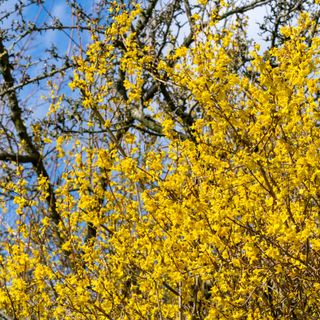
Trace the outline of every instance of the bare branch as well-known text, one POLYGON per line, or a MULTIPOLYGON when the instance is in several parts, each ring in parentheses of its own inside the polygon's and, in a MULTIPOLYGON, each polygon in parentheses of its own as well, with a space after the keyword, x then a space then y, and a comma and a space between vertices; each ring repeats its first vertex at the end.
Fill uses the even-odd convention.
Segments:
POLYGON ((36 161, 36 160, 33 156, 27 155, 12 154, 4 152, 0 153, 0 161, 13 161, 19 163, 31 163, 36 161))
POLYGON ((0 319, 7 320, 12 320, 14 319, 8 316, 2 311, 0 311, 0 319))
MULTIPOLYGON (((22 111, 19 105, 19 102, 15 90, 10 90, 14 85, 14 79, 11 73, 13 67, 10 62, 8 53, 3 43, 3 40, 0 36, 0 72, 4 79, 4 91, 8 91, 6 94, 11 115, 11 119, 13 123, 18 134, 20 140, 25 146, 26 150, 29 154, 29 157, 33 159, 32 164, 38 176, 46 178, 49 183, 48 186, 48 195, 46 199, 51 211, 50 217, 57 227, 61 219, 61 218, 56 208, 56 199, 53 187, 50 181, 49 176, 45 168, 42 157, 33 142, 27 131, 26 125, 22 119, 22 111)), ((59 236, 60 241, 61 243, 60 234, 59 236)))
POLYGON ((0 93, 0 98, 6 95, 11 92, 13 92, 26 86, 27 85, 38 82, 42 80, 50 78, 57 74, 62 73, 68 69, 69 69, 73 66, 69 64, 63 66, 62 67, 51 71, 52 72, 44 73, 41 75, 31 78, 28 80, 13 86, 7 88, 1 92, 0 93))

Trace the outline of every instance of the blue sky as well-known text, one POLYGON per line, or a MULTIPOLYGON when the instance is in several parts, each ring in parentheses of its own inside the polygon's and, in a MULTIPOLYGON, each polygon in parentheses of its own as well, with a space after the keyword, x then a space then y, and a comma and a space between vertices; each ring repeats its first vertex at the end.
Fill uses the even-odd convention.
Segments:
MULTIPOLYGON (((80 40, 78 31, 74 29, 72 30, 47 30, 41 33, 33 33, 23 38, 12 47, 13 42, 9 41, 6 43, 9 53, 14 53, 15 58, 17 52, 21 54, 21 58, 17 65, 26 63, 25 56, 30 55, 34 63, 27 68, 27 77, 33 78, 45 72, 47 65, 50 71, 52 63, 57 67, 61 66, 62 61, 57 61, 51 60, 48 64, 44 62, 45 58, 49 56, 47 49, 55 46, 59 55, 62 56, 68 55, 70 57, 78 53, 78 45, 85 49, 86 46, 90 40, 89 34, 85 32, 81 34, 81 40, 80 40)), ((35 0, 22 2, 27 5, 24 9, 23 14, 26 22, 34 25, 40 27, 55 25, 59 23, 66 26, 74 26, 76 21, 66 0, 45 0, 42 4, 37 4, 35 0)), ((25 105, 29 110, 34 112, 34 116, 41 118, 45 115, 48 109, 48 104, 40 97, 46 95, 47 81, 43 80, 40 84, 28 85, 19 92, 19 96, 25 105)), ((15 34, 15 29, 10 25, 18 16, 14 13, 7 18, 1 19, 4 15, 3 12, 15 12, 15 4, 19 2, 17 0, 8 0, 0 4, 0 28, 8 30, 8 34, 15 34)), ((83 7, 87 13, 94 12, 95 1, 78 0, 77 3, 83 7)), ((22 77, 21 68, 17 67, 14 71, 19 83, 22 77)), ((64 90, 68 90, 66 85, 64 90)), ((67 81, 69 77, 65 77, 67 81)))

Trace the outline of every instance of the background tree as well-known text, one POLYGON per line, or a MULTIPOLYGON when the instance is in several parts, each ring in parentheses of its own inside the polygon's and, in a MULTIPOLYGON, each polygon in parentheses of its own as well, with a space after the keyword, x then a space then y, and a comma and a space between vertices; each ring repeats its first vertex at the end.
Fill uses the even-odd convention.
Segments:
POLYGON ((1 20, 11 19, 12 25, 2 30, 0 45, 0 70, 2 77, 1 154, 2 253, 0 263, 0 301, 1 317, 9 319, 241 319, 318 319, 319 209, 318 180, 319 44, 318 30, 319 4, 315 1, 200 1, 196 3, 185 1, 130 3, 100 1, 90 12, 77 1, 68 2, 74 20, 72 25, 64 25, 54 17, 43 2, 17 3, 13 11, 5 10, 1 20), (60 53, 65 50, 57 44, 47 50, 47 56, 36 56, 28 41, 40 39, 41 33, 52 30, 61 31, 69 40, 73 57, 60 53), (266 9, 266 15, 260 26, 264 50, 247 37, 247 14, 263 5, 266 9), (39 116, 36 99, 28 99, 29 87, 38 89, 45 98, 48 114, 39 116), (43 9, 52 20, 45 24, 28 21, 28 7, 43 9), (73 93, 63 85, 68 82, 73 93))

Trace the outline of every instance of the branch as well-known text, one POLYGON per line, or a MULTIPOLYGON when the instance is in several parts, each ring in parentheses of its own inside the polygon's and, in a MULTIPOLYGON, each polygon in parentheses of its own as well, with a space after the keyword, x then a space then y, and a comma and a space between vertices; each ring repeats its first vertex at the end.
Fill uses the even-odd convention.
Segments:
POLYGON ((173 293, 174 294, 178 296, 180 295, 178 291, 173 288, 168 284, 165 282, 163 282, 163 286, 173 293))
POLYGON ((192 31, 193 31, 194 26, 194 22, 192 18, 192 14, 189 1, 188 0, 184 0, 184 3, 186 15, 188 19, 191 32, 192 31))
POLYGON ((72 67, 72 65, 68 64, 60 68, 53 70, 50 72, 42 74, 42 75, 31 78, 30 79, 13 86, 7 88, 1 92, 0 93, 0 98, 1 98, 11 92, 13 92, 27 85, 31 84, 35 82, 38 82, 42 80, 53 76, 59 73, 61 73, 72 67))
MULTIPOLYGON (((56 199, 53 187, 50 181, 49 176, 45 168, 42 157, 36 147, 33 143, 32 139, 28 134, 26 126, 22 118, 22 112, 15 89, 11 89, 14 87, 14 79, 11 72, 13 68, 10 62, 8 53, 3 43, 3 39, 0 35, 0 73, 2 74, 4 81, 3 85, 5 94, 8 99, 8 104, 10 111, 10 116, 18 135, 20 141, 24 143, 34 169, 39 177, 41 176, 47 179, 48 183, 48 195, 46 199, 51 212, 49 216, 57 227, 61 219, 61 218, 56 208, 56 199)), ((60 235, 56 229, 60 246, 62 244, 60 235)))
POLYGON ((14 161, 18 163, 31 163, 35 161, 37 160, 32 156, 30 155, 9 154, 11 153, 3 152, 1 152, 0 155, 0 161, 14 161))
POLYGON ((173 99, 172 98, 165 85, 161 83, 160 86, 160 90, 164 97, 169 107, 171 112, 177 114, 183 121, 185 125, 189 126, 189 127, 193 125, 194 121, 194 120, 189 113, 185 113, 182 109, 176 106, 173 99))
POLYGON ((136 26, 136 30, 137 34, 144 29, 144 28, 147 24, 151 17, 154 9, 155 8, 158 1, 159 0, 153 0, 149 2, 151 3, 150 4, 148 8, 142 12, 141 17, 136 26))
POLYGON ((254 9, 267 4, 271 2, 273 0, 257 0, 247 5, 241 6, 243 7, 238 7, 225 13, 226 14, 221 15, 219 20, 222 20, 234 14, 243 13, 254 9))
POLYGON ((131 111, 131 114, 132 118, 138 121, 143 125, 152 131, 156 132, 158 134, 162 134, 162 126, 150 117, 146 117, 142 111, 137 108, 133 108, 131 111))
POLYGON ((0 311, 0 319, 5 320, 12 320, 14 319, 8 316, 2 311, 0 311))
MULTIPOLYGON (((238 7, 225 13, 218 17, 219 22, 220 21, 232 15, 240 13, 244 13, 246 12, 254 9, 267 4, 273 0, 257 0, 247 5, 241 6, 243 7, 238 7)), ((194 41, 194 33, 191 29, 191 31, 189 34, 184 40, 181 46, 182 47, 189 47, 194 41)), ((204 27, 208 25, 208 21, 201 24, 204 27)))
MULTIPOLYGON (((129 113, 129 117, 141 123, 141 125, 145 127, 156 134, 161 136, 163 135, 162 128, 161 124, 156 121, 150 117, 145 115, 143 111, 136 106, 132 108, 128 108, 127 112, 129 113)), ((126 90, 124 86, 125 74, 122 70, 116 84, 116 88, 119 94, 121 95, 125 102, 127 102, 128 98, 126 90)), ((151 95, 157 93, 156 89, 160 88, 157 84, 153 86, 154 90, 146 94, 151 97, 151 95)), ((187 135, 180 132, 176 133, 184 140, 188 138, 187 135)), ((170 99, 171 103, 170 107, 175 110, 174 102, 170 99)), ((145 99, 146 102, 146 96, 145 99)))

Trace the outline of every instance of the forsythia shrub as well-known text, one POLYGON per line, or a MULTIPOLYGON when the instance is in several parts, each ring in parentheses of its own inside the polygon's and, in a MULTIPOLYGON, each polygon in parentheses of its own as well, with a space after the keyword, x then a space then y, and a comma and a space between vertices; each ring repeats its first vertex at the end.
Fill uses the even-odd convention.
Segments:
MULTIPOLYGON (((219 13, 212 11, 204 25, 194 16, 193 45, 165 51, 161 56, 155 56, 152 45, 141 48, 134 27, 142 11, 138 5, 130 12, 122 6, 113 5, 113 21, 103 38, 93 35, 85 57, 74 57, 77 67, 69 87, 81 94, 83 113, 89 115, 81 124, 89 132, 87 140, 66 135, 57 142, 60 154, 59 167, 63 172, 60 185, 55 190, 60 221, 54 229, 42 204, 48 195, 48 186, 45 176, 37 179, 39 196, 30 200, 23 168, 17 172, 19 183, 11 186, 17 192, 14 200, 19 216, 16 228, 11 229, 0 262, 0 309, 14 319, 281 319, 318 319, 320 315, 320 192, 320 155, 319 100, 320 40, 316 35, 317 24, 308 13, 302 13, 295 26, 282 27, 283 43, 263 52, 258 45, 252 47, 244 71, 234 66, 235 57, 239 52, 236 21, 225 28, 219 27, 219 13), (159 80, 159 86, 168 83, 186 96, 184 102, 194 120, 190 123, 189 134, 180 134, 183 126, 181 115, 167 112, 159 106, 163 103, 161 96, 145 101, 143 107, 149 110, 151 124, 161 123, 159 136, 152 140, 145 140, 134 130, 124 131, 120 140, 112 129, 113 115, 120 109, 131 110, 137 118, 145 84, 144 78, 146 73, 159 80), (113 77, 122 73, 124 96, 116 95, 113 77), (33 222, 22 213, 28 206, 42 212, 33 222), (98 126, 104 133, 96 140, 94 133, 98 126)), ((52 105, 49 118, 65 106, 59 105, 52 105)))

